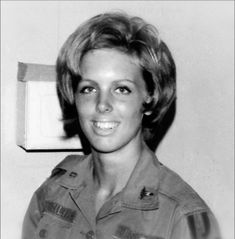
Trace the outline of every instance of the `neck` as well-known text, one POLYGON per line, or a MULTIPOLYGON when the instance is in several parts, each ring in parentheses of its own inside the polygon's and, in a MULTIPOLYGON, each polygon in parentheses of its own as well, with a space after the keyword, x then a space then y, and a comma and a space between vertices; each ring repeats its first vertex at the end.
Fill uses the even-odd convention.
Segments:
POLYGON ((114 152, 108 153, 103 153, 93 150, 92 153, 94 161, 95 174, 95 178, 97 181, 100 189, 103 189, 110 192, 110 194, 114 194, 121 190, 126 184, 131 174, 134 169, 136 164, 140 157, 143 149, 143 143, 140 139, 138 142, 131 142, 132 145, 128 145, 128 146, 114 152))

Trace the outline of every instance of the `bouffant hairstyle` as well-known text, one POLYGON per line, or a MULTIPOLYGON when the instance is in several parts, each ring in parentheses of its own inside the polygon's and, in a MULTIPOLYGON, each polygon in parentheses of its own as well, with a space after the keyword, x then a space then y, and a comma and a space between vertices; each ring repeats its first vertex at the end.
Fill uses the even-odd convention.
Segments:
MULTIPOLYGON (((152 113, 148 116, 144 116, 143 125, 144 138, 147 140, 152 137, 154 125, 162 120, 175 98, 176 84, 176 70, 174 61, 170 52, 167 46, 160 38, 157 29, 152 25, 147 23, 142 19, 138 17, 133 17, 121 12, 110 12, 95 16, 80 25, 68 38, 62 47, 59 53, 56 64, 57 78, 57 89, 63 114, 64 122, 68 124, 79 118, 75 108, 75 97, 78 84, 81 78, 80 71, 80 66, 84 55, 89 51, 97 49, 107 48, 116 49, 137 59, 143 73, 143 78, 145 82, 148 92, 152 99, 150 103, 144 104, 145 110, 152 113)), ((68 136, 72 136, 77 133, 71 131, 71 127, 68 136)))

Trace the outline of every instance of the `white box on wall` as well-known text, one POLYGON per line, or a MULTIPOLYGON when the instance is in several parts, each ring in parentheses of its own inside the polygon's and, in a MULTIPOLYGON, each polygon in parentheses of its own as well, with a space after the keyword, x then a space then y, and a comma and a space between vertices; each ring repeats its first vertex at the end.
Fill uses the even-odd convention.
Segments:
POLYGON ((62 116, 56 90, 56 80, 55 66, 49 65, 32 64, 24 63, 18 63, 18 81, 17 120, 17 144, 27 150, 58 150, 81 149, 81 143, 78 137, 74 137, 69 139, 62 138, 65 134, 63 128, 62 116))

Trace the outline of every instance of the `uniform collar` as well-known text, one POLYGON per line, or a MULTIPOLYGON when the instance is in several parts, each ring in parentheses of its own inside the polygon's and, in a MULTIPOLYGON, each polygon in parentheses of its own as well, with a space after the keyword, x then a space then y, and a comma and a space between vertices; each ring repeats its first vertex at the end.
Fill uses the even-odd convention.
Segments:
POLYGON ((87 156, 84 156, 82 160, 79 160, 80 156, 77 156, 77 162, 71 164, 70 162, 60 164, 58 167, 59 168, 67 171, 63 176, 59 178, 57 183, 62 187, 67 189, 70 196, 77 207, 81 210, 87 221, 90 224, 91 228, 95 228, 95 221, 96 215, 94 206, 95 204, 94 186, 92 176, 93 167, 91 154, 87 156))
POLYGON ((87 182, 91 180, 92 172, 92 157, 91 155, 85 156, 77 156, 73 155, 74 160, 73 160, 71 164, 70 161, 63 161, 55 168, 58 169, 66 170, 66 173, 59 178, 58 179, 57 183, 61 186, 68 189, 73 190, 75 190, 83 188, 87 186, 87 182))
MULTIPOLYGON (((112 208, 111 212, 116 212, 122 210, 122 208, 129 208, 139 210, 153 210, 158 208, 159 201, 158 198, 158 191, 161 177, 160 164, 153 152, 149 150, 147 146, 145 146, 141 156, 134 169, 126 185, 122 191, 114 199, 119 202, 112 208)), ((79 200, 79 197, 83 197, 83 193, 87 194, 88 192, 92 194, 94 187, 92 180, 93 176, 93 168, 92 155, 84 156, 82 161, 76 164, 76 162, 72 167, 68 165, 62 165, 59 167, 68 171, 62 176, 58 182, 61 186, 69 189, 73 191, 73 196, 79 200)))
POLYGON ((160 180, 160 164, 155 155, 152 151, 145 146, 141 156, 135 167, 133 172, 130 177, 125 187, 122 192, 122 206, 134 209, 145 210, 150 210, 157 209, 159 203, 158 196, 158 192, 160 180))

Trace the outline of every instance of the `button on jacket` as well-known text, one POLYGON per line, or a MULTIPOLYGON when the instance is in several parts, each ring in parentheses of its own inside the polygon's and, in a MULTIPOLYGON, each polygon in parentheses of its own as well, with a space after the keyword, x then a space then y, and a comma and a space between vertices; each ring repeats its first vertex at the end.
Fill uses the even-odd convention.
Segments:
POLYGON ((104 204, 97 215, 95 212, 95 201, 93 177, 93 170, 92 155, 86 156, 71 155, 65 158, 60 164, 56 166, 51 175, 34 194, 32 198, 24 220, 23 229, 23 239, 39 239, 43 238, 54 239, 171 239, 218 239, 220 238, 216 221, 211 211, 205 203, 191 187, 187 184, 175 173, 160 163, 152 152, 146 149, 143 153, 134 170, 127 184, 122 191, 117 194, 104 204))

